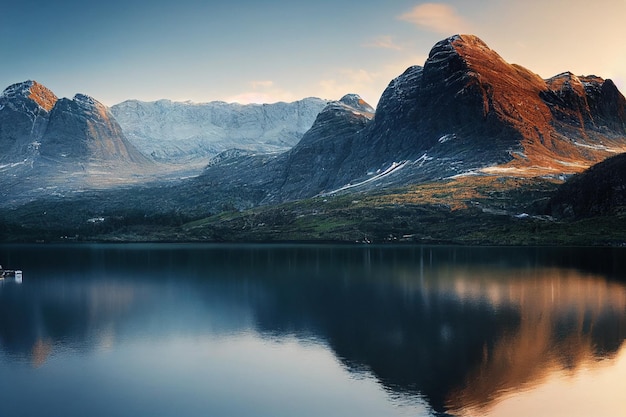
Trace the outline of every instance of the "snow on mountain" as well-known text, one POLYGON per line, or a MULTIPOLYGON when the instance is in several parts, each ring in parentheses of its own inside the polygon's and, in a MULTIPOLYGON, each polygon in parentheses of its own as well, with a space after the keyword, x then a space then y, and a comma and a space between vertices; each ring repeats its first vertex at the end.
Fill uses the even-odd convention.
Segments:
POLYGON ((312 125, 316 117, 328 102, 317 98, 307 98, 293 103, 255 104, 243 105, 234 103, 216 102, 205 103, 177 102, 166 100, 147 102, 129 100, 111 107, 111 112, 121 126, 127 138, 143 153, 163 162, 186 162, 192 160, 206 160, 226 150, 233 148, 255 152, 274 152, 287 150, 294 146, 312 125))
POLYGON ((342 191, 382 189, 449 178, 461 178, 468 175, 527 176, 558 178, 578 172, 612 155, 626 150, 626 100, 611 81, 594 76, 576 76, 564 73, 547 80, 520 66, 508 63, 474 35, 457 35, 438 42, 431 50, 424 66, 413 66, 391 81, 379 100, 375 113, 357 95, 347 95, 338 102, 331 102, 320 114, 312 127, 291 151, 272 159, 253 158, 249 155, 222 159, 206 169, 198 179, 206 184, 245 190, 249 196, 255 189, 267 194, 257 202, 264 204, 293 200, 342 191))

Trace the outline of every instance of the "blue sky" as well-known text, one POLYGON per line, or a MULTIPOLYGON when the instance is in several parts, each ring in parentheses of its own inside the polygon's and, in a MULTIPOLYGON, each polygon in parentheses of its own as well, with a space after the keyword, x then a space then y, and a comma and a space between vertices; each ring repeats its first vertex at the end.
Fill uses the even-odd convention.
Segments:
POLYGON ((131 98, 149 101, 164 98, 179 101, 205 102, 215 100, 250 102, 293 101, 310 95, 335 100, 347 93, 358 93, 374 106, 389 81, 413 64, 422 65, 434 42, 456 33, 473 33, 480 37, 507 60, 525 66, 545 78, 567 70, 580 75, 594 74, 613 79, 624 93, 626 86, 626 50, 623 27, 626 16, 626 0, 596 0, 592 3, 580 0, 528 0, 524 2, 509 0, 487 0, 438 2, 354 0, 282 1, 277 0, 216 2, 212 1, 113 0, 105 2, 4 0, 0 12, 0 90, 15 82, 34 78, 62 97, 71 97, 76 93, 85 93, 109 105, 131 98))

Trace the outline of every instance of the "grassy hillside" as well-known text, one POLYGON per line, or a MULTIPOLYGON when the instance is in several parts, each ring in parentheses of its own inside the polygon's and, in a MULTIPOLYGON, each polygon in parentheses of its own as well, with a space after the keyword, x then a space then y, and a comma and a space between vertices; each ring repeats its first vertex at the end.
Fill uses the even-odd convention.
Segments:
MULTIPOLYGON (((484 176, 470 176, 385 191, 324 196, 278 205, 239 210, 223 204, 218 214, 203 217, 198 211, 166 206, 159 213, 146 209, 124 209, 120 203, 124 199, 121 194, 116 201, 108 200, 105 211, 103 198, 96 195, 73 199, 32 203, 17 210, 0 212, 0 240, 5 241, 204 241, 223 242, 318 241, 380 243, 391 242, 499 245, 621 245, 626 243, 626 217, 617 215, 573 221, 558 221, 546 215, 548 199, 560 184, 556 181, 533 178, 507 178, 484 176)), ((152 196, 155 205, 159 197, 152 196)))

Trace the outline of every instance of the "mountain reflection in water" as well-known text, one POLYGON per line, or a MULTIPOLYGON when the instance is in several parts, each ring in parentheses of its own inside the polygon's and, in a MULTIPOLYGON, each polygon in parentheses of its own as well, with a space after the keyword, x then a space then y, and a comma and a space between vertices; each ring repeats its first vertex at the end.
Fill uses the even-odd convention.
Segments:
MULTIPOLYGON (((326 346, 345 367, 356 375, 371 375, 385 388, 391 401, 420 403, 425 400, 432 412, 459 415, 498 415, 500 403, 513 396, 523 403, 523 396, 558 377, 576 376, 616 362, 626 336, 626 288, 622 280, 624 251, 613 249, 521 249, 418 247, 274 246, 174 246, 160 245, 98 246, 4 247, 1 255, 25 271, 23 285, 0 285, 0 363, 27 361, 39 368, 58 352, 75 351, 82 355, 100 349, 114 350, 133 340, 147 339, 156 345, 180 336, 223 338, 251 332, 269 340, 311 340, 326 346)), ((563 405, 568 398, 553 399, 563 405)), ((615 414, 626 415, 623 409, 615 414)))
POLYGON ((478 279, 460 279, 455 282, 454 292, 462 299, 485 299, 496 309, 503 307, 512 307, 518 312, 519 322, 514 330, 500 335, 490 347, 485 345, 480 364, 468 372, 464 384, 449 394, 447 405, 453 410, 469 414, 484 413, 503 395, 523 389, 527 390, 546 381, 553 373, 564 370, 572 376, 582 367, 593 367, 598 361, 614 358, 626 336, 626 290, 622 284, 608 282, 600 277, 571 270, 547 268, 534 270, 531 274, 511 271, 508 277, 502 280, 491 271, 476 271, 472 275, 478 279))

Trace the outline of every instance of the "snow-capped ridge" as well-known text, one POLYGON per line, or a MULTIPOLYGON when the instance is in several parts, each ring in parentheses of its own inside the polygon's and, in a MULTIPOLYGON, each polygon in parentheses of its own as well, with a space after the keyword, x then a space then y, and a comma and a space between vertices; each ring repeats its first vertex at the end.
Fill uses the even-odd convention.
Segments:
POLYGON ((92 97, 85 94, 79 93, 73 97, 73 100, 77 103, 87 105, 87 106, 102 105, 102 104, 92 97))
POLYGON ((236 104, 219 101, 203 103, 178 102, 167 100, 148 102, 129 100, 112 106, 111 111, 129 139, 145 154, 150 155, 156 160, 166 162, 187 163, 190 159, 207 162, 212 157, 231 148, 238 148, 253 152, 271 152, 286 151, 298 143, 302 136, 312 125, 317 115, 326 105, 328 101, 317 98, 308 98, 289 103, 282 102, 270 104, 236 104))
POLYGON ((352 94, 347 94, 342 97, 339 102, 351 107, 361 112, 368 113, 374 113, 375 111, 373 107, 366 102, 357 94, 351 93, 352 94))
POLYGON ((0 97, 13 98, 17 96, 22 96, 27 97, 30 92, 30 87, 36 82, 32 80, 26 80, 26 81, 15 83, 10 85, 4 89, 0 96, 0 97))
MULTIPOLYGON (((347 94, 340 99, 335 101, 330 101, 320 113, 320 117, 322 115, 333 113, 339 116, 345 112, 348 112, 353 115, 364 119, 371 120, 374 116, 375 110, 357 94, 347 94)), ((318 118, 318 122, 322 120, 318 118)))

